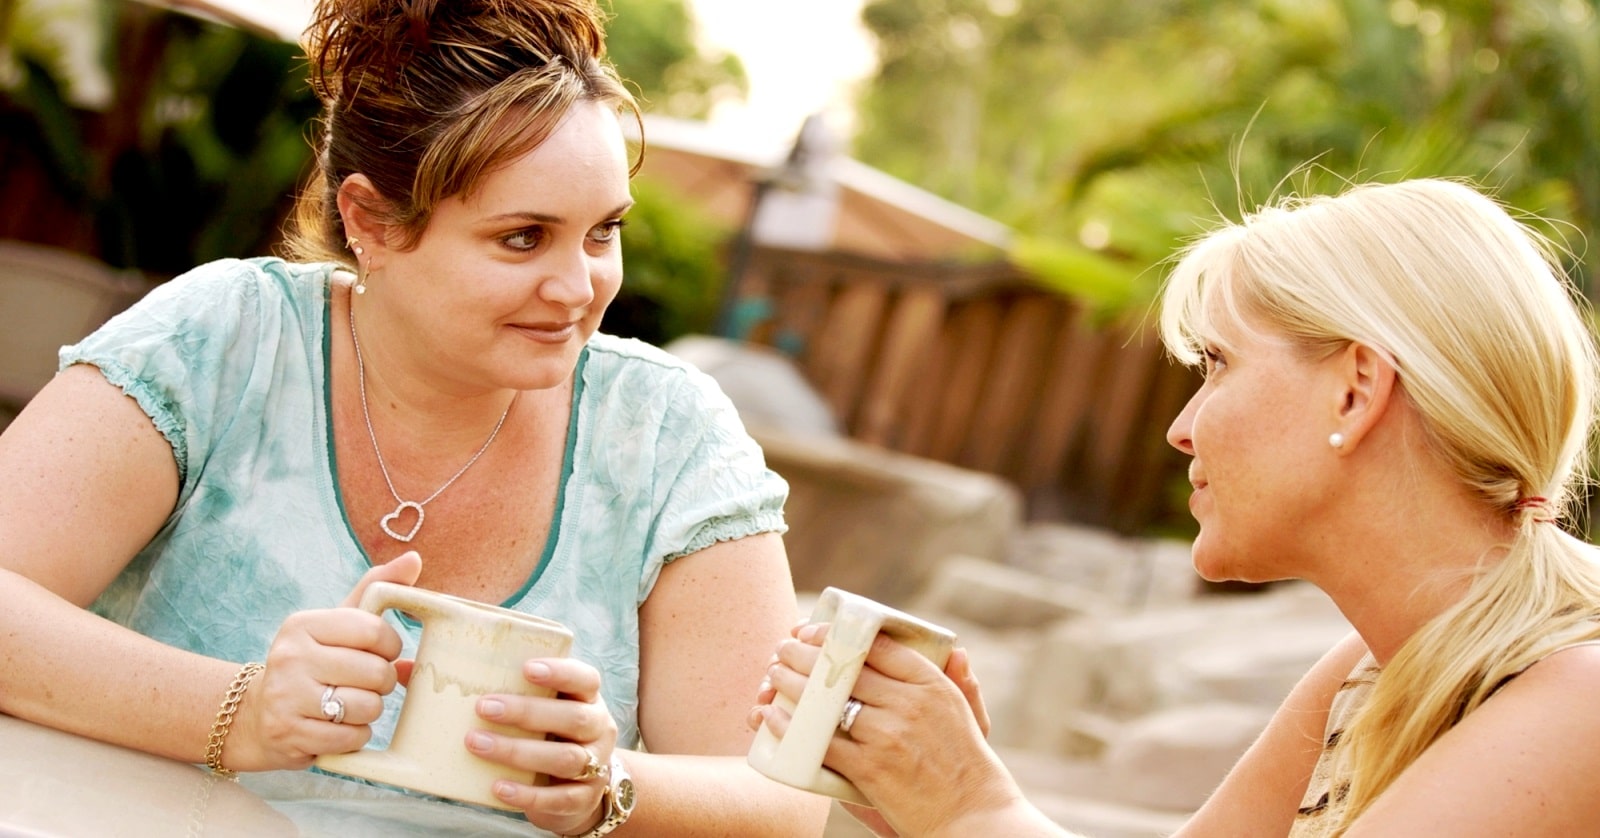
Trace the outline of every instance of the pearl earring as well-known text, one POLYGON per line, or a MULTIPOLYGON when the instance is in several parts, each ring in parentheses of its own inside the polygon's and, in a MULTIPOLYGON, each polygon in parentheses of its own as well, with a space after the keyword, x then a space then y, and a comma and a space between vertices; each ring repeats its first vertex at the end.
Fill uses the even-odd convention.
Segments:
POLYGON ((1329 445, 1335 449, 1341 449, 1345 442, 1344 434, 1337 432, 1335 432, 1329 435, 1328 441, 1329 445))

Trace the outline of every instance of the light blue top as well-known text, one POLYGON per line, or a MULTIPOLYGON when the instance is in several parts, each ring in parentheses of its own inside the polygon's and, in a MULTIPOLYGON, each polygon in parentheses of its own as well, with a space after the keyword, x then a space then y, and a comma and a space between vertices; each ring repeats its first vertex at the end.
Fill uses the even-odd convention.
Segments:
MULTIPOLYGON (((231 661, 261 660, 284 618, 294 611, 337 606, 371 564, 346 520, 337 482, 329 408, 329 281, 334 266, 262 258, 211 262, 163 285, 80 343, 61 349, 60 364, 90 363, 136 400, 172 446, 181 482, 176 507, 157 535, 92 606, 96 612, 165 643, 231 661)), ((746 433, 733 406, 711 378, 647 343, 596 334, 579 360, 558 506, 541 559, 527 584, 501 605, 562 622, 574 632, 573 654, 602 672, 604 698, 619 727, 619 746, 638 746, 639 611, 665 563, 715 543, 763 532, 784 532, 785 481, 767 468, 760 448, 746 433)), ((399 690, 374 731, 373 746, 386 746, 393 729, 399 690)), ((419 630, 388 614, 413 656, 419 630)))

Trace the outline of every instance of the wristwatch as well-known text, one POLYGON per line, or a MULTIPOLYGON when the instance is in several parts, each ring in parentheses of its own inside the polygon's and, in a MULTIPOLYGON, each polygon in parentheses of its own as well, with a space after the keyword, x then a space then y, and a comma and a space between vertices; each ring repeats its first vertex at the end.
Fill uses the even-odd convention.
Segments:
POLYGON ((609 834, 628 820, 634 810, 636 799, 634 784, 623 762, 614 751, 610 760, 610 778, 607 786, 602 793, 602 816, 598 824, 589 831, 569 838, 599 838, 609 834))

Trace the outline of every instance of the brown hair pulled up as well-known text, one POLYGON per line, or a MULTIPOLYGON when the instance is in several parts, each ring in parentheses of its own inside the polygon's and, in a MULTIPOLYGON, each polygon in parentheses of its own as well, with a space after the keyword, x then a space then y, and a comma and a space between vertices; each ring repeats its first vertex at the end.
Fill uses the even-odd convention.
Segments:
POLYGON ((574 104, 588 100, 608 104, 640 120, 639 107, 605 57, 604 17, 594 0, 318 0, 302 43, 310 63, 309 82, 324 106, 317 146, 316 168, 299 198, 286 249, 298 258, 352 264, 335 200, 340 185, 350 174, 366 174, 382 197, 381 205, 363 208, 401 233, 400 247, 414 247, 439 201, 473 190, 485 175, 542 143, 574 104))

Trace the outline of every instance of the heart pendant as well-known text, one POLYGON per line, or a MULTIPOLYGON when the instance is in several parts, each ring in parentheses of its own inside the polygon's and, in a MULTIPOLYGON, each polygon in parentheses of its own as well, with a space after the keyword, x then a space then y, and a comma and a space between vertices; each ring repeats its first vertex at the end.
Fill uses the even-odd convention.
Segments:
POLYGON ((419 502, 403 501, 396 507, 394 511, 382 517, 380 524, 381 529, 392 538, 402 542, 410 542, 415 536, 422 525, 425 515, 423 507, 419 502), (407 509, 415 509, 417 516, 409 531, 402 534, 391 528, 391 523, 395 522, 407 509))

